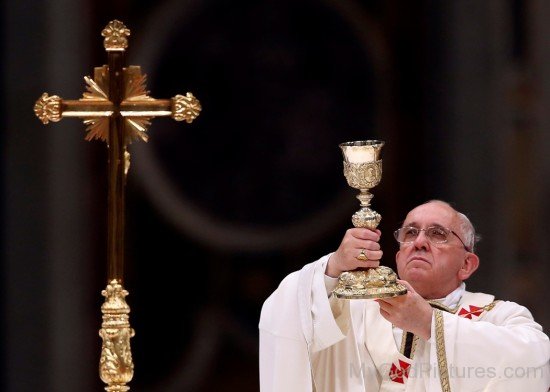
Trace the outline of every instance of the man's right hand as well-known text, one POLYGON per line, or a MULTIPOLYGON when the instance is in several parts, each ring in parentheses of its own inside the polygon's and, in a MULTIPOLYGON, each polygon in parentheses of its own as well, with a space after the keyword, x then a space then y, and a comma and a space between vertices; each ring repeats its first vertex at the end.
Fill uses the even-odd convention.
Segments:
POLYGON ((327 264, 325 274, 336 279, 342 272, 354 270, 358 268, 379 267, 379 261, 382 257, 382 252, 379 243, 381 233, 378 229, 374 231, 364 228, 353 228, 347 230, 338 249, 331 256, 327 264), (367 258, 365 262, 356 258, 363 251, 367 258))

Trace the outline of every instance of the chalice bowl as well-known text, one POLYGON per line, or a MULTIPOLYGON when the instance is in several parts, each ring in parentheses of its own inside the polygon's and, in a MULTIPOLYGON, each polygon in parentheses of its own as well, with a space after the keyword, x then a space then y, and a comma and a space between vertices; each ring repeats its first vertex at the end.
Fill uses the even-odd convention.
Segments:
MULTIPOLYGON (((382 161, 380 155, 384 142, 377 140, 345 142, 339 145, 342 151, 344 159, 344 174, 350 187, 360 190, 357 198, 360 202, 360 209, 353 214, 352 221, 354 227, 368 228, 372 230, 376 229, 381 220, 380 214, 370 208, 370 202, 373 196, 369 191, 380 183, 382 175, 382 161)), ((397 276, 391 268, 384 266, 379 266, 375 268, 360 268, 356 270, 344 272, 340 275, 337 287, 333 292, 336 297, 346 299, 363 299, 393 297, 405 294, 407 290, 403 285, 397 282, 397 276)), ((368 260, 362 250, 357 257, 358 260, 368 260)))

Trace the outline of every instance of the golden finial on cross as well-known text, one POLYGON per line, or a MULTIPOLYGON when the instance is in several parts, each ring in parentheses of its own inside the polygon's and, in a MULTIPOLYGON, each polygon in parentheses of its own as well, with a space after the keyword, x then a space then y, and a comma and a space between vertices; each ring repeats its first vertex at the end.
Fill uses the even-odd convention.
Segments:
POLYGON ((148 136, 146 132, 152 118, 162 116, 170 116, 177 121, 185 121, 190 124, 199 114, 201 110, 200 102, 189 91, 184 95, 177 95, 171 99, 155 99, 150 97, 145 87, 146 75, 142 74, 139 66, 125 66, 125 51, 128 46, 129 29, 120 21, 112 20, 102 31, 109 64, 94 68, 94 78, 84 77, 87 89, 80 100, 63 100, 58 96, 45 93, 35 102, 34 111, 43 124, 60 121, 63 117, 74 117, 81 118, 86 126, 86 140, 99 139, 106 142, 109 150, 108 159, 108 280, 107 289, 102 292, 106 299, 102 307, 103 319, 100 335, 103 339, 100 367, 100 377, 108 385, 105 389, 109 392, 122 392, 130 390, 126 384, 133 378, 133 366, 129 339, 135 334, 129 323, 128 314, 130 310, 124 298, 128 293, 123 287, 125 199, 125 187, 130 155, 126 146, 134 140, 147 141, 148 136))

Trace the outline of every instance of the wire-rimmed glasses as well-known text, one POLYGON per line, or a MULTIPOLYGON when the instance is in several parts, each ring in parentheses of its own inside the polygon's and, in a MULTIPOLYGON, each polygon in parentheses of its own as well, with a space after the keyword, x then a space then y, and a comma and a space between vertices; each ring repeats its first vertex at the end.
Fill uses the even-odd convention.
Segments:
POLYGON ((451 229, 440 226, 432 226, 422 229, 412 226, 404 226, 394 231, 394 236, 398 243, 406 245, 414 242, 419 235, 423 231, 430 242, 434 244, 440 244, 447 243, 450 235, 452 234, 457 237, 467 251, 470 252, 470 249, 465 244, 458 234, 451 229))

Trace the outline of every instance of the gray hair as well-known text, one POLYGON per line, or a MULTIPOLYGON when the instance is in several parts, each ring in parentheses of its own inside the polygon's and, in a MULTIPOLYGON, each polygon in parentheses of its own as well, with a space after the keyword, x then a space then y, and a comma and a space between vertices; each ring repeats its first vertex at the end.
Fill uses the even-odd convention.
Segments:
POLYGON ((464 241, 466 246, 470 252, 474 252, 475 244, 481 240, 481 236, 475 232, 475 228, 469 219, 466 215, 457 211, 457 214, 460 220, 460 229, 464 237, 464 241))

